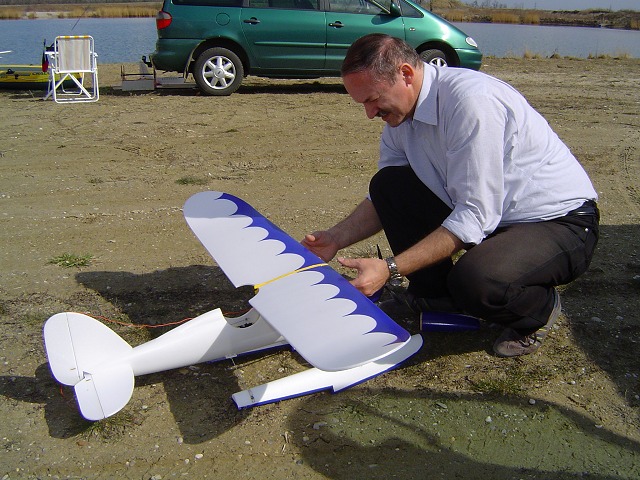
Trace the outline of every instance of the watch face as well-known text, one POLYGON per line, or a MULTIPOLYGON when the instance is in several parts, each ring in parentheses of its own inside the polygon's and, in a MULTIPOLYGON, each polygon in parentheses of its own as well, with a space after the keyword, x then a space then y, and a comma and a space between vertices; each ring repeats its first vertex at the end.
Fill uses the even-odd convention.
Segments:
POLYGON ((398 276, 392 276, 389 280, 389 284, 394 287, 396 287, 401 286, 402 282, 402 277, 398 276))

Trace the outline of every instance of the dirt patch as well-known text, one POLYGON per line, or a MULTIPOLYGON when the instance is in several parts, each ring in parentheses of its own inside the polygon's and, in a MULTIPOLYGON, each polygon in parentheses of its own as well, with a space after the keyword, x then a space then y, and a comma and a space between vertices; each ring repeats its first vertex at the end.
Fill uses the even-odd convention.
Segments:
MULTIPOLYGON (((40 100, 40 93, 0 92, 0 236, 2 240, 0 298, 1 357, 0 392, 0 475, 4 478, 334 478, 472 478, 547 478, 640 478, 640 362, 637 349, 640 338, 640 212, 639 61, 488 59, 482 70, 512 83, 542 112, 588 170, 600 195, 602 237, 590 272, 562 290, 564 314, 541 353, 524 359, 499 359, 488 353, 497 332, 488 329, 472 334, 424 334, 425 346, 405 367, 338 394, 322 393, 238 412, 229 398, 233 392, 307 368, 299 356, 287 351, 139 377, 130 405, 112 419, 92 424, 80 419, 71 389, 61 389, 51 377, 41 341, 42 323, 51 315, 69 309, 135 324, 166 324, 219 307, 228 313, 243 309, 248 293, 234 289, 197 241, 182 219, 181 206, 191 194, 205 189, 224 190, 244 198, 297 239, 312 229, 333 225, 360 201, 374 171, 382 122, 367 120, 361 108, 349 100, 337 79, 314 81, 271 81, 249 78, 237 94, 224 98, 202 97, 193 90, 130 94, 104 88, 97 104, 60 105, 40 100), (64 254, 92 257, 88 267, 64 268, 49 261, 64 254)), ((111 324, 134 346, 157 335, 164 329, 137 329, 111 324)), ((377 242, 388 252, 382 236, 348 249, 350 255, 373 255, 377 242)), ((118 85, 120 66, 99 66, 103 87, 118 85)), ((416 320, 400 309, 391 314, 413 331, 416 320)))

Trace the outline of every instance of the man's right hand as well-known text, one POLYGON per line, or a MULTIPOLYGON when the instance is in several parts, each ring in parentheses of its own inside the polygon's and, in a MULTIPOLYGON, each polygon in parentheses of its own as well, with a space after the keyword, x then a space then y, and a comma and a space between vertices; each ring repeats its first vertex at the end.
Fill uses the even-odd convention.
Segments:
POLYGON ((318 231, 310 234, 307 234, 301 242, 302 245, 326 262, 328 262, 334 258, 338 251, 339 247, 332 234, 328 231, 318 231))

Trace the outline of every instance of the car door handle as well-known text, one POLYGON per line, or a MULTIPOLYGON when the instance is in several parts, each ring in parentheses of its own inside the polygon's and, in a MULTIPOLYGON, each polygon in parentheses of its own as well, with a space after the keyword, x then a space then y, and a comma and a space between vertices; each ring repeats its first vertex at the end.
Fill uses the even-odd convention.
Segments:
POLYGON ((251 17, 253 18, 243 20, 244 23, 253 24, 259 24, 260 22, 261 21, 254 17, 251 17))
POLYGON ((337 22, 333 22, 328 24, 328 26, 337 28, 341 28, 345 26, 344 25, 342 22, 338 21, 337 22))

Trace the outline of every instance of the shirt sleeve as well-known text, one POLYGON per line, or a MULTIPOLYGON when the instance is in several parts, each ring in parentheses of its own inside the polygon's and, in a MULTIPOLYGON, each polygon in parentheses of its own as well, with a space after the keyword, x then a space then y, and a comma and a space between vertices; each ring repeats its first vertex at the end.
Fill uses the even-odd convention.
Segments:
POLYGON ((492 96, 475 94, 461 99, 457 104, 443 110, 439 125, 446 140, 446 184, 445 188, 453 203, 453 211, 441 225, 466 243, 478 244, 500 224, 503 209, 504 189, 504 173, 505 137, 513 137, 515 132, 509 132, 509 110, 492 96))
POLYGON ((379 169, 392 166, 408 166, 409 162, 403 146, 396 144, 397 140, 391 133, 391 127, 385 125, 381 136, 380 147, 380 154, 378 164, 379 169))

